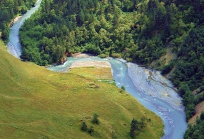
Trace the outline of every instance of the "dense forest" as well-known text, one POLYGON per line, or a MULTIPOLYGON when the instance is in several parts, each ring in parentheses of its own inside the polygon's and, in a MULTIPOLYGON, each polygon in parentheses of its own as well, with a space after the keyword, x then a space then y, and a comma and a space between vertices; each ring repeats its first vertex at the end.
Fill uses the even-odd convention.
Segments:
POLYGON ((203 131, 204 127, 204 112, 202 112, 199 118, 196 119, 196 124, 194 125, 189 125, 189 127, 186 132, 184 136, 185 139, 192 139, 190 138, 195 139, 203 139, 204 137, 204 129, 203 131))
POLYGON ((9 27, 8 25, 17 14, 23 14, 29 9, 33 6, 35 5, 36 0, 1 0, 0 3, 0 32, 2 32, 1 36, 4 41, 6 42, 8 38, 9 34, 9 27))
MULTIPOLYGON (((46 65, 54 63, 62 63, 67 55, 76 52, 88 52, 103 57, 109 56, 123 58, 128 61, 135 62, 139 64, 150 68, 159 70, 171 80, 178 89, 179 94, 183 97, 183 103, 186 107, 186 116, 188 121, 195 113, 195 106, 204 100, 204 38, 204 1, 202 0, 138 0, 43 0, 40 10, 34 14, 31 18, 26 21, 20 31, 20 36, 23 52, 20 59, 31 61, 39 65, 46 65), (170 49, 177 57, 166 63, 162 58, 166 53, 166 49, 170 49)), ((8 34, 8 28, 7 24, 15 14, 3 20, 4 15, 13 12, 8 12, 7 5, 9 5, 9 10, 14 10, 15 3, 22 6, 16 6, 18 10, 17 13, 23 13, 26 5, 26 0, 23 1, 23 5, 18 3, 23 0, 18 0, 18 2, 8 3, 0 4, 0 19, 5 22, 0 22, 0 27, 2 31, 2 38, 6 39, 4 34, 8 34)), ((194 134, 190 134, 186 133, 185 138, 195 138, 194 134)), ((197 121, 203 121, 202 117, 197 121)), ((190 130, 195 126, 189 126, 190 130)), ((194 123, 199 125, 200 122, 194 123)))
POLYGON ((165 15, 160 15, 159 12, 164 12, 164 4, 159 2, 155 3, 159 7, 158 16, 157 18, 157 14, 147 18, 148 13, 152 13, 152 6, 146 5, 144 1, 123 1, 113 0, 109 1, 105 0, 104 1, 92 0, 87 1, 79 0, 75 1, 71 0, 67 0, 53 1, 45 0, 42 5, 42 9, 29 20, 24 25, 21 30, 21 42, 24 50, 21 59, 30 60, 40 65, 50 64, 54 62, 58 62, 59 58, 64 54, 64 51, 75 52, 81 51, 84 52, 89 52, 102 57, 110 56, 115 57, 122 57, 129 61, 137 62, 143 64, 148 64, 165 54, 165 46, 163 42, 165 39, 161 39, 162 35, 155 36, 156 31, 149 34, 151 28, 157 27, 160 21, 156 21, 164 18, 165 15), (152 23, 155 17, 155 22, 153 25, 152 23))

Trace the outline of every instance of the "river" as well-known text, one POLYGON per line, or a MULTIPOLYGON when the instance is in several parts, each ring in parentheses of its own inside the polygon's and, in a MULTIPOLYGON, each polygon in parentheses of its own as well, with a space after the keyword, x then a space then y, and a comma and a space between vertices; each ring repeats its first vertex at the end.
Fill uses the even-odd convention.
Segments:
MULTIPOLYGON (((127 92, 131 94, 134 97, 143 105, 147 108, 155 113, 160 116, 163 121, 164 125, 164 135, 161 139, 182 139, 183 135, 187 128, 186 118, 185 115, 184 108, 181 103, 181 99, 173 89, 173 85, 158 72, 149 70, 141 67, 133 63, 128 63, 123 60, 110 58, 106 59, 102 59, 97 57, 85 58, 77 58, 69 57, 64 65, 54 66, 47 68, 51 70, 58 72, 62 72, 67 71, 68 68, 73 62, 91 60, 108 61, 111 65, 112 69, 112 73, 117 86, 119 87, 124 86, 127 92)), ((22 25, 26 19, 38 9, 42 0, 39 0, 35 7, 30 10, 18 21, 11 27, 9 39, 9 43, 7 44, 8 50, 15 57, 19 58, 22 52, 20 43, 19 42, 19 30, 22 25)))
POLYGON ((120 89, 123 85, 127 92, 137 99, 140 103, 150 110, 157 114, 163 120, 164 126, 164 131, 165 133, 162 139, 182 139, 183 135, 187 128, 186 118, 183 105, 181 103, 181 99, 177 93, 173 89, 171 82, 165 78, 158 72, 153 72, 152 75, 153 80, 148 80, 148 73, 152 71, 138 66, 137 64, 132 63, 128 63, 125 61, 120 59, 116 59, 110 58, 102 59, 98 57, 82 58, 77 58, 69 57, 64 65, 54 66, 49 67, 50 70, 58 72, 66 72, 72 63, 82 61, 107 61, 111 64, 112 72, 116 84, 120 89), (139 69, 140 73, 138 75, 137 73, 139 69))
POLYGON ((42 1, 43 0, 38 0, 34 7, 27 11, 28 12, 24 14, 18 21, 14 23, 12 27, 10 29, 9 40, 8 38, 7 48, 9 52, 10 53, 14 56, 18 58, 20 58, 20 56, 22 52, 21 46, 19 39, 19 30, 20 28, 23 24, 26 19, 27 19, 39 8, 42 1))

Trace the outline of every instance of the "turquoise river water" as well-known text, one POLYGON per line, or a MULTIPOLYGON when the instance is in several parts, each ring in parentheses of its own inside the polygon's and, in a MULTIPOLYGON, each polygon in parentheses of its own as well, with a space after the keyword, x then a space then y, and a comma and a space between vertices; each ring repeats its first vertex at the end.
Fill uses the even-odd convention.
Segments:
MULTIPOLYGON (((110 58, 102 59, 97 57, 83 58, 77 58, 69 57, 64 65, 54 66, 49 67, 48 69, 53 71, 60 72, 66 72, 71 64, 78 61, 106 61, 110 63, 112 70, 112 74, 116 83, 117 87, 125 86, 126 91, 134 97, 143 105, 148 109, 152 111, 158 115, 163 120, 164 126, 164 135, 161 139, 183 139, 183 135, 187 127, 186 119, 185 115, 184 108, 181 102, 181 99, 174 90, 172 84, 157 71, 153 71, 140 67, 133 63, 128 63, 123 60, 110 58)), ((8 51, 15 57, 19 58, 22 52, 21 46, 19 42, 19 29, 23 24, 25 20, 31 16, 40 6, 41 0, 39 0, 34 7, 30 10, 18 21, 12 26, 10 31, 9 42, 7 45, 8 51)))

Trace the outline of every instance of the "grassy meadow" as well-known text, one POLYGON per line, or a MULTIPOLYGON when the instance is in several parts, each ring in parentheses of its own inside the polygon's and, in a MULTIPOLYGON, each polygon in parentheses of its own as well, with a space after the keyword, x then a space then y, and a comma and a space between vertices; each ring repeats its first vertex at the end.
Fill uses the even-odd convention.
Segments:
POLYGON ((123 139, 130 138, 129 133, 131 120, 134 118, 138 120, 143 117, 150 119, 146 121, 147 125, 137 136, 137 139, 145 139, 149 138, 158 139, 163 135, 163 124, 161 119, 153 113, 146 109, 133 97, 115 86, 111 75, 111 69, 107 68, 77 68, 73 69, 68 73, 57 73, 53 72, 29 62, 23 62, 12 56, 8 53, 2 41, 0 41, 0 113, 0 138, 5 139, 15 139, 19 138, 24 139, 35 139, 48 138, 52 139, 56 138, 63 139, 85 139, 98 138, 109 139, 114 138, 123 139), (88 127, 93 126, 95 131, 93 136, 80 130, 83 121, 85 121, 88 127), (99 115, 100 124, 98 125, 91 123, 91 119, 95 113, 99 115))

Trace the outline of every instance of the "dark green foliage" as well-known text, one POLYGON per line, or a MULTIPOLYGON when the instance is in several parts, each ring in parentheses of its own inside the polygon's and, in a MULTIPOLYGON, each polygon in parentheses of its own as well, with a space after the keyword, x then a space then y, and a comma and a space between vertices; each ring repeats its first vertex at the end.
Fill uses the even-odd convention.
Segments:
POLYGON ((195 105, 193 103, 189 103, 191 104, 186 105, 185 109, 187 121, 188 120, 195 114, 195 105))
POLYGON ((202 45, 203 45, 204 41, 203 36, 204 38, 204 26, 200 26, 191 30, 188 37, 184 40, 184 44, 182 46, 181 44, 181 49, 179 53, 179 55, 181 58, 181 59, 178 64, 177 62, 177 67, 173 74, 173 78, 172 81, 177 85, 181 84, 180 83, 180 82, 184 82, 189 86, 190 90, 193 90, 201 86, 203 81, 204 81, 204 54, 203 56, 204 48, 202 45))
MULTIPOLYGON (((34 48, 38 48, 42 62, 34 62, 37 63, 49 63, 56 62, 58 57, 53 52, 54 47, 60 45, 64 50, 68 50, 71 52, 75 52, 79 51, 92 53, 96 55, 102 55, 125 58, 129 61, 135 61, 142 64, 146 64, 150 63, 154 60, 159 59, 161 55, 165 54, 165 51, 163 41, 160 40, 161 36, 154 35, 148 32, 151 27, 146 28, 146 21, 141 21, 137 24, 132 18, 130 21, 133 25, 126 25, 126 22, 121 20, 122 15, 122 11, 127 12, 133 12, 134 10, 138 10, 143 7, 137 7, 140 1, 134 0, 117 2, 120 0, 113 0, 106 2, 105 1, 91 0, 87 1, 81 0, 76 1, 72 0, 67 0, 55 1, 45 0, 42 4, 42 8, 41 12, 37 13, 28 20, 25 23, 21 30, 20 35, 24 53, 28 53, 30 52, 25 50, 30 46, 34 48), (48 44, 41 40, 45 37, 53 41, 48 44), (134 28, 139 24, 140 28, 134 28)), ((162 6, 158 12, 158 20, 163 20, 165 14, 163 14, 165 9, 162 6)), ((29 60, 28 54, 24 54, 23 59, 29 60)), ((142 16, 140 20, 144 20, 142 16)))
POLYGON ((187 91, 189 92, 190 91, 189 86, 185 83, 181 83, 179 88, 179 92, 182 97, 187 91))
POLYGON ((201 45, 204 43, 203 39, 204 33, 204 26, 198 26, 200 27, 193 28, 189 33, 188 37, 186 37, 186 38, 181 46, 180 52, 179 53, 180 59, 178 63, 176 64, 176 68, 174 72, 173 73, 172 80, 175 85, 179 86, 179 92, 182 97, 183 95, 183 104, 187 107, 185 108, 187 120, 191 118, 195 113, 195 105, 199 103, 204 100, 204 98, 202 94, 196 96, 196 97, 190 92, 200 87, 202 92, 202 83, 204 79, 204 57, 203 53, 204 51, 204 47, 201 45))
POLYGON ((202 112, 200 116, 200 120, 204 121, 204 112, 202 112))
POLYGON ((10 31, 8 27, 4 25, 3 29, 1 30, 3 30, 1 36, 4 41, 7 42, 9 35, 9 31, 10 31))
POLYGON ((182 101, 185 107, 186 106, 190 104, 193 104, 195 100, 194 97, 194 96, 191 91, 188 90, 188 92, 187 90, 183 96, 183 101, 182 101))
POLYGON ((133 119, 131 123, 130 134, 131 137, 133 138, 135 135, 135 130, 138 128, 137 125, 138 127, 137 123, 138 121, 133 119))
POLYGON ((139 132, 137 132, 141 130, 146 126, 145 122, 145 119, 143 118, 141 118, 141 121, 138 121, 133 118, 133 120, 131 122, 130 135, 133 139, 139 132))
POLYGON ((188 14, 185 15, 184 18, 187 22, 193 22, 199 25, 202 24, 203 24, 204 20, 203 10, 204 8, 204 1, 202 0, 197 0, 193 1, 189 0, 185 1, 186 0, 179 1, 177 0, 176 3, 180 6, 182 10, 187 10, 188 8, 188 14))
POLYGON ((98 124, 100 123, 98 117, 99 117, 95 112, 93 116, 93 117, 91 121, 93 122, 91 123, 98 124))
MULTIPOLYGON (((82 123, 81 130, 87 132, 92 136, 94 135, 95 131, 93 126, 89 126, 91 127, 89 129, 87 125, 84 120, 82 123)), ((93 119, 92 122, 93 124, 93 119)), ((97 118, 96 117, 96 119, 97 119, 97 118)), ((95 123, 94 122, 94 124, 95 124, 95 123)), ((96 131, 96 133, 97 133, 97 132, 96 131)))
POLYGON ((164 75, 168 73, 172 70, 176 63, 174 60, 171 60, 168 65, 164 66, 162 70, 162 74, 164 75))
POLYGON ((183 98, 182 103, 183 101, 183 105, 185 106, 186 117, 188 121, 195 113, 195 97, 191 91, 190 92, 189 86, 185 83, 181 83, 179 88, 179 92, 180 94, 183 98))
POLYGON ((7 42, 9 35, 9 27, 8 29, 9 24, 17 14, 24 14, 27 10, 28 9, 32 7, 36 1, 37 0, 1 0, 0 3, 0 32, 2 32, 2 34, 1 36, 4 41, 7 42))
POLYGON ((121 54, 119 53, 112 53, 110 56, 114 58, 121 58, 121 54))
POLYGON ((88 129, 88 133, 92 136, 94 135, 94 127, 92 126, 88 129))
POLYGON ((125 90, 125 87, 123 86, 120 88, 123 90, 125 90))
POLYGON ((88 129, 88 128, 85 122, 83 120, 81 128, 82 131, 87 131, 88 129))
POLYGON ((65 50, 62 46, 58 45, 55 47, 54 48, 54 53, 53 54, 54 56, 53 59, 54 57, 53 61, 56 62, 57 62, 64 56, 65 50))
POLYGON ((204 101, 204 93, 200 93, 202 94, 198 94, 195 99, 195 103, 194 101, 195 105, 196 105, 203 101, 204 101))
POLYGON ((83 52, 91 53, 95 55, 99 55, 101 52, 100 48, 92 44, 88 43, 87 44, 86 43, 84 47, 83 50, 84 48, 83 52))
POLYGON ((204 137, 204 112, 202 112, 200 116, 200 118, 197 118, 196 123, 195 125, 190 125, 186 132, 184 136, 184 139, 203 139, 204 137))

